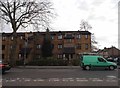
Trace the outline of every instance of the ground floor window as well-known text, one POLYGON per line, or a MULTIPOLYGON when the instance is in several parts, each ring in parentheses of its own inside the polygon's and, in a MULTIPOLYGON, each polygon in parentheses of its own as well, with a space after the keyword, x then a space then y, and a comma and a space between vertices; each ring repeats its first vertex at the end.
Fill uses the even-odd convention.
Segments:
POLYGON ((58 54, 58 58, 60 59, 64 57, 63 56, 62 54, 58 54))

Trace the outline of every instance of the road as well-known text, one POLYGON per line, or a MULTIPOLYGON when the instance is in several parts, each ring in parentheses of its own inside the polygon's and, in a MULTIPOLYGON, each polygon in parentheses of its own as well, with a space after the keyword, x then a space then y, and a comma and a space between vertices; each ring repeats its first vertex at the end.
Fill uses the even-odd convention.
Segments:
MULTIPOLYGON (((106 70, 102 69, 96 69, 89 71, 83 71, 83 70, 79 68, 75 69, 76 68, 72 69, 28 69, 12 68, 12 69, 2 76, 2 85, 4 86, 118 86, 119 84, 118 79, 119 81, 118 74, 118 69, 117 69, 113 71, 106 70)), ((114 87, 110 87, 112 88, 114 87)))

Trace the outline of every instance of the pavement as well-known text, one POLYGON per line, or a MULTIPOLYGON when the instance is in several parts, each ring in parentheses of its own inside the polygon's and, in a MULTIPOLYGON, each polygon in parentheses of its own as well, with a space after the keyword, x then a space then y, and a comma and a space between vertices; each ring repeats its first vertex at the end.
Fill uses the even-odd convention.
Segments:
MULTIPOLYGON (((27 69, 80 69, 82 67, 78 66, 18 66, 14 68, 19 68, 24 69, 22 68, 27 69)), ((118 69, 120 69, 120 65, 119 64, 118 69)))
POLYGON ((32 69, 79 69, 81 67, 79 66, 18 66, 15 68, 19 68, 32 69))

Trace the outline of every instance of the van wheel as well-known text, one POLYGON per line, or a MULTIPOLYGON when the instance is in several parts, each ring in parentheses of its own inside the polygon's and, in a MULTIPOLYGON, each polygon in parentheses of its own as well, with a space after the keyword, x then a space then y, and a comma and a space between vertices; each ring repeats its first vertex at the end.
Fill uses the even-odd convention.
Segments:
POLYGON ((90 66, 86 65, 88 66, 85 66, 86 71, 87 70, 90 70, 90 66))
POLYGON ((110 71, 111 70, 114 70, 115 68, 115 67, 111 65, 112 66, 109 66, 110 71))

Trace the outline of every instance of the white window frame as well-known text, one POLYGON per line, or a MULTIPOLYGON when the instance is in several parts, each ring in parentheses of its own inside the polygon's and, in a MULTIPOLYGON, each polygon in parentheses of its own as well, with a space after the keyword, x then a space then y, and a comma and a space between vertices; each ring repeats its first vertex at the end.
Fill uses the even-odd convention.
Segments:
POLYGON ((51 39, 54 40, 54 36, 51 36, 51 39))
POLYGON ((72 41, 72 39, 67 39, 67 41, 66 39, 67 43, 71 43, 72 41))
POLYGON ((62 54, 58 54, 58 58, 60 59, 63 58, 62 54))
POLYGON ((2 40, 6 40, 6 37, 4 36, 3 35, 2 40))
POLYGON ((79 35, 78 33, 76 36, 77 39, 80 39, 81 37, 80 33, 79 35))
POLYGON ((62 49, 63 45, 62 47, 62 44, 58 44, 58 49, 62 49))
POLYGON ((37 44, 37 49, 40 49, 41 47, 41 45, 39 44, 37 44))
POLYGON ((58 39, 62 39, 62 35, 60 35, 62 34, 58 35, 58 39))
POLYGON ((20 36, 21 41, 23 38, 23 36, 20 36))
POLYGON ((13 36, 12 35, 11 40, 13 40, 13 36))
POLYGON ((88 39, 88 35, 85 35, 85 38, 88 39))

